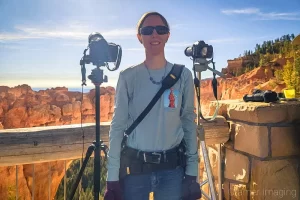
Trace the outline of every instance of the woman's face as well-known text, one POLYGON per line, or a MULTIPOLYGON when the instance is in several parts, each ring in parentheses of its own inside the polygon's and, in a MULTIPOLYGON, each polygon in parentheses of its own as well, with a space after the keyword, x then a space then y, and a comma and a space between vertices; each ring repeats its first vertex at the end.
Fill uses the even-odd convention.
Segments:
POLYGON ((166 28, 164 27, 167 27, 159 16, 155 15, 151 15, 146 18, 142 26, 145 30, 143 35, 143 32, 137 35, 138 38, 144 46, 146 50, 146 52, 151 54, 152 55, 156 55, 161 54, 164 50, 165 44, 167 41, 169 37, 170 33, 166 32, 166 28), (151 26, 164 26, 162 27, 158 27, 160 32, 164 34, 158 34, 156 30, 154 29, 152 33, 153 34, 148 35, 146 34, 145 36, 145 33, 150 32, 151 34, 151 28, 148 27, 151 26))

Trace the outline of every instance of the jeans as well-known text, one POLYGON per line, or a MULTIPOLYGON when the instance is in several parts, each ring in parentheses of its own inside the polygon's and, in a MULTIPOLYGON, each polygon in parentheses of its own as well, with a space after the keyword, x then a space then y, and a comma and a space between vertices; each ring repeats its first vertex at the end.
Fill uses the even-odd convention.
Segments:
POLYGON ((149 193, 152 192, 154 193, 154 200, 180 200, 182 192, 182 183, 184 172, 182 167, 177 167, 176 169, 170 170, 166 170, 144 174, 138 175, 129 175, 124 178, 123 187, 124 200, 149 200, 149 193))

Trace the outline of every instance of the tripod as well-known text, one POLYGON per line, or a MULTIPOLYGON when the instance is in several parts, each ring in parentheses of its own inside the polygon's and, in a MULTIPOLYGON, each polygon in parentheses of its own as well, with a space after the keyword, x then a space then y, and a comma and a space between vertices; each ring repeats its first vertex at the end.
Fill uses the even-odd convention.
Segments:
POLYGON ((71 192, 70 200, 72 200, 77 189, 79 183, 81 179, 83 173, 86 167, 88 161, 92 153, 94 152, 94 200, 99 200, 100 188, 100 171, 101 167, 100 158, 101 151, 103 151, 106 157, 107 153, 108 147, 102 143, 104 142, 100 140, 100 86, 103 82, 107 82, 107 76, 103 76, 103 69, 102 71, 98 65, 97 68, 93 69, 91 75, 87 76, 92 82, 95 86, 96 96, 95 106, 96 110, 96 141, 95 141, 89 146, 87 150, 86 155, 81 168, 71 192))
MULTIPOLYGON (((215 180, 213 175, 209 157, 207 147, 205 140, 205 131, 203 127, 199 122, 200 118, 204 119, 204 121, 208 122, 212 122, 217 116, 219 105, 218 100, 217 103, 217 109, 216 109, 214 114, 211 119, 205 119, 202 115, 200 105, 200 99, 201 77, 201 72, 205 71, 208 69, 213 72, 214 77, 213 81, 215 80, 216 82, 215 76, 216 74, 223 78, 226 76, 220 72, 216 70, 215 69, 214 63, 212 60, 208 61, 205 59, 200 58, 196 58, 195 60, 194 58, 194 69, 195 79, 196 77, 196 71, 197 73, 198 83, 196 80, 195 83, 198 103, 197 108, 198 112, 197 112, 200 117, 198 116, 197 119, 197 131, 199 139, 199 147, 201 148, 205 166, 205 170, 207 174, 208 180, 203 181, 200 185, 201 187, 208 183, 210 195, 205 193, 202 189, 201 190, 202 194, 207 198, 205 199, 213 200, 217 200, 217 192, 214 184, 215 180), (208 64, 213 63, 213 68, 209 68, 208 64)), ((219 195, 218 199, 222 199, 222 191, 220 188, 220 173, 219 176, 219 195)), ((217 89, 215 88, 213 90, 216 100, 217 98, 217 89)), ((220 158, 220 144, 218 147, 219 156, 219 160, 220 158)), ((217 83, 212 81, 213 85, 213 86, 217 87, 217 83)), ((199 150, 199 156, 200 154, 200 148, 199 150)), ((219 161, 219 166, 220 164, 220 160, 219 161)))

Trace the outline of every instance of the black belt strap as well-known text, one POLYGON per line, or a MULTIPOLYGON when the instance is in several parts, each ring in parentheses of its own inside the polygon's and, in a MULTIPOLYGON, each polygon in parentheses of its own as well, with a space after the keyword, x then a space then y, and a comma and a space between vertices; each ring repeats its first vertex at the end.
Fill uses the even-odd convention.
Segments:
POLYGON ((148 105, 138 117, 126 131, 125 131, 121 146, 121 148, 124 148, 126 145, 127 139, 128 137, 131 133, 144 118, 149 112, 161 96, 165 90, 166 90, 172 87, 179 79, 183 70, 184 66, 185 65, 174 64, 171 71, 169 73, 164 79, 162 82, 162 86, 148 105))
MULTIPOLYGON (((202 112, 201 112, 200 95, 200 80, 197 78, 195 68, 194 70, 194 83, 197 97, 198 107, 198 112, 200 116, 204 121, 209 122, 210 120, 204 118, 202 112)), ((218 100, 217 93, 217 89, 218 85, 216 77, 216 75, 217 74, 213 73, 212 85, 213 91, 214 96, 216 100, 218 100)), ((212 61, 213 65, 213 69, 215 69, 215 63, 213 62, 212 61)))

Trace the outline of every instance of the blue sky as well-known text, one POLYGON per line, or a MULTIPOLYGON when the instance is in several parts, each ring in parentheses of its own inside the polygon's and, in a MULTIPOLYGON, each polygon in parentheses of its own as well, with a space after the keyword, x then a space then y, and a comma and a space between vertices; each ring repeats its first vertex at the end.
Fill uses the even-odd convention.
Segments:
MULTIPOLYGON (((193 62, 183 54, 184 49, 198 40, 203 40, 214 47, 214 60, 218 70, 227 66, 227 60, 237 57, 246 50, 254 50, 255 44, 268 40, 274 39, 283 35, 292 33, 296 35, 300 33, 300 0, 283 1, 275 0, 267 0, 261 1, 257 0, 245 1, 236 0, 218 1, 214 0, 208 1, 198 0, 167 0, 161 1, 153 0, 149 1, 143 0, 60 0, 0 0, 0 85, 12 86, 27 84, 33 87, 55 87, 59 86, 72 87, 81 87, 81 74, 79 62, 88 43, 88 37, 91 32, 100 32, 108 42, 112 42, 122 46, 123 54, 120 68, 116 71, 111 72, 104 68, 104 72, 108 77, 108 83, 103 83, 102 86, 115 86, 120 71, 130 66, 141 62, 144 58, 143 46, 137 41, 135 29, 137 22, 143 13, 149 11, 158 11, 165 16, 171 27, 171 35, 166 47, 166 57, 171 62, 185 64, 190 70, 193 62)), ((209 71, 201 73, 203 78, 210 78, 213 74, 209 71)), ((86 65, 87 76, 95 66, 91 65, 86 65)), ((87 87, 94 87, 88 78, 87 87)))

